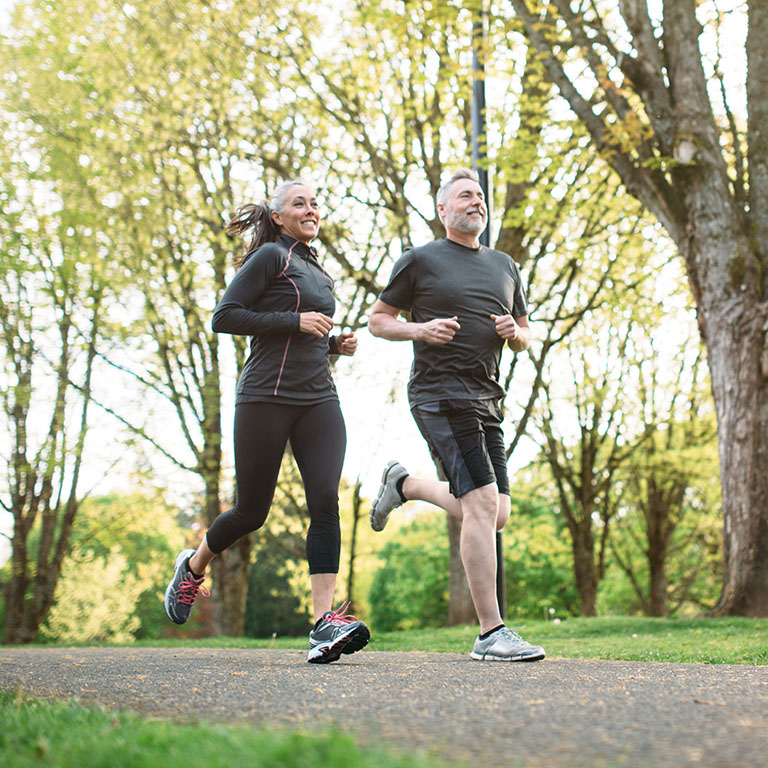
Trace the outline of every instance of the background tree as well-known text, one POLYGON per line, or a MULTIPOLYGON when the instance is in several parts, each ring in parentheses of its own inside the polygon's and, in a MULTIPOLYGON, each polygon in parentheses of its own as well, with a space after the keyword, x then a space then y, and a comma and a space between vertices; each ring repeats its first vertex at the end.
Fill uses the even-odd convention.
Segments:
MULTIPOLYGON (((695 602, 710 609, 714 599, 707 604, 698 586, 703 573, 712 569, 706 543, 711 534, 711 514, 718 512, 717 464, 714 413, 697 351, 698 343, 687 339, 672 357, 660 353, 652 339, 635 340, 645 348, 644 355, 648 362, 634 367, 638 377, 638 405, 645 423, 628 461, 621 471, 622 509, 610 536, 612 556, 630 580, 641 609, 649 616, 667 616, 686 603, 695 602), (674 566, 681 552, 700 551, 699 560, 687 562, 684 573, 674 566)), ((685 327, 685 317, 672 319, 670 324, 685 327)))
MULTIPOLYGON (((208 526, 223 507, 221 397, 235 386, 230 346, 210 331, 210 314, 231 273, 228 267, 242 243, 232 243, 223 235, 223 224, 234 206, 269 193, 277 180, 306 171, 316 173, 317 159, 310 157, 321 133, 287 99, 275 98, 277 91, 290 97, 287 88, 270 89, 267 71, 281 78, 275 56, 303 21, 301 11, 288 15, 266 3, 215 7, 205 2, 174 6, 149 0, 133 5, 67 4, 41 9, 34 1, 28 4, 40 18, 34 25, 19 25, 22 55, 18 75, 29 85, 12 100, 15 110, 47 141, 61 140, 87 160, 91 185, 98 189, 104 220, 115 245, 111 255, 130 276, 133 288, 121 347, 110 359, 116 370, 126 371, 131 386, 142 385, 147 393, 143 407, 128 415, 119 402, 104 405, 132 432, 150 441, 171 465, 198 475, 204 488, 202 519, 208 526), (54 87, 63 73, 70 85, 65 98, 54 87), (165 427, 174 418, 180 427, 171 434, 165 427), (37 68, 40 56, 51 65, 37 68)), ((251 536, 245 537, 212 565, 218 598, 214 605, 214 630, 222 635, 242 633, 251 536)), ((235 358, 244 354, 245 340, 235 340, 235 358)))
POLYGON ((449 563, 448 542, 443 534, 444 526, 443 515, 425 514, 398 529, 396 536, 387 541, 380 553, 382 565, 375 573, 369 590, 370 614, 372 625, 379 631, 389 631, 419 627, 436 627, 446 624, 448 612, 448 591, 449 563))
POLYGON ((618 500, 614 487, 618 470, 632 449, 621 437, 626 428, 625 412, 621 403, 622 374, 626 374, 627 366, 622 363, 620 376, 613 368, 616 360, 622 360, 626 348, 628 332, 627 328, 605 335, 602 342, 606 347, 596 361, 593 348, 581 347, 579 352, 572 353, 571 373, 563 372, 563 378, 576 384, 570 391, 570 404, 573 409, 573 417, 566 435, 556 434, 558 419, 554 414, 564 409, 563 400, 546 384, 543 389, 545 398, 542 415, 538 426, 545 438, 542 454, 553 476, 561 509, 572 543, 575 584, 579 592, 581 613, 586 616, 597 616, 597 595, 599 583, 604 574, 610 524, 618 509, 618 500))
POLYGON ((504 543, 506 588, 511 619, 522 618, 564 617, 581 614, 579 594, 573 578, 573 551, 560 505, 546 500, 539 486, 540 478, 535 482, 518 482, 513 490, 511 501, 512 515, 516 524, 505 529, 504 543))
POLYGON ((764 42, 768 33, 768 5, 751 0, 724 14, 722 2, 699 3, 694 0, 665 0, 652 8, 642 0, 621 0, 601 6, 588 2, 510 0, 528 45, 537 51, 552 83, 589 132, 596 150, 616 171, 628 191, 654 214, 674 241, 684 261, 698 312, 699 328, 707 350, 718 423, 724 526, 724 583, 717 613, 768 616, 768 342, 766 336, 766 300, 762 278, 767 266, 768 143, 762 130, 768 118, 768 56, 764 42), (739 54, 722 48, 729 40, 741 38, 738 26, 727 24, 732 14, 746 29, 746 116, 731 104, 722 66, 739 54))
POLYGON ((5 152, 0 195, 6 214, 0 222, 0 248, 4 254, 0 267, 0 330, 2 341, 1 400, 8 427, 3 433, 3 485, 0 501, 13 520, 11 543, 11 574, 2 585, 5 602, 5 642, 14 643, 32 642, 53 600, 73 525, 84 494, 78 485, 85 457, 92 384, 97 351, 107 327, 104 299, 111 273, 104 244, 99 242, 91 225, 92 208, 75 159, 56 144, 39 155, 42 168, 53 171, 36 190, 45 203, 35 207, 29 185, 5 152))

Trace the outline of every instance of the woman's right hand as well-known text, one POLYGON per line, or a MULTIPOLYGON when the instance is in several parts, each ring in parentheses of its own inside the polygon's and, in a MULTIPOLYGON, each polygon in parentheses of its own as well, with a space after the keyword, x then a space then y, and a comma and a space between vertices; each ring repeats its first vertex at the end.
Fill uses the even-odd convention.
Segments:
POLYGON ((333 322, 331 318, 319 312, 302 312, 300 315, 300 331, 321 338, 330 332, 333 327, 333 322))

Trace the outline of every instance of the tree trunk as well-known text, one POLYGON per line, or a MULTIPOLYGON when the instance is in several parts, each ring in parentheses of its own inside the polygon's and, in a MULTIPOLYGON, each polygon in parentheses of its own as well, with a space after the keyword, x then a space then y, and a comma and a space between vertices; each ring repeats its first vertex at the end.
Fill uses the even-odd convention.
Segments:
MULTIPOLYGON (((20 644, 33 642, 37 632, 30 633, 24 623, 24 603, 28 583, 27 568, 28 557, 27 550, 27 535, 16 530, 11 542, 12 549, 11 564, 11 577, 4 592, 5 608, 5 643, 10 644, 20 644)), ((16 525, 20 523, 17 518, 16 525)))
POLYGON ((691 10, 668 2, 669 27, 689 33, 684 43, 669 47, 670 71, 675 88, 678 131, 695 137, 696 153, 692 167, 679 169, 674 176, 676 188, 681 192, 688 217, 686 240, 677 243, 686 260, 692 290, 698 306, 700 326, 708 354, 718 426, 724 526, 724 585, 716 613, 768 616, 768 352, 766 341, 766 305, 763 295, 765 288, 760 250, 766 244, 750 241, 744 216, 735 205, 727 170, 720 148, 720 136, 710 112, 698 48, 698 25, 691 10))
POLYGON ((572 538, 572 548, 574 560, 574 572, 576 584, 579 594, 581 615, 591 617, 597 615, 596 601, 598 581, 596 575, 595 565, 594 538, 591 525, 591 517, 587 516, 584 520, 575 521, 570 525, 572 538))
POLYGON ((766 344, 766 307, 761 298, 761 272, 728 194, 728 183, 718 155, 709 157, 702 151, 703 156, 698 167, 685 171, 686 184, 679 184, 690 215, 687 242, 680 244, 688 266, 688 274, 697 303, 700 329, 707 350, 717 421, 723 509, 724 563, 724 586, 715 613, 768 616, 768 350, 766 344))
POLYGON ((247 594, 248 572, 253 541, 253 534, 247 534, 237 541, 212 562, 212 581, 216 590, 212 615, 214 636, 242 637, 244 633, 245 607, 247 594))
MULTIPOLYGON (((253 541, 253 534, 248 534, 237 541, 211 563, 211 567, 214 599, 212 610, 212 631, 215 636, 242 637, 244 633, 245 615, 250 557, 253 541)), ((210 433, 207 436, 204 465, 209 470, 204 472, 205 488, 205 518, 208 528, 220 513, 220 438, 210 433)))
POLYGON ((461 521, 446 513, 447 528, 449 539, 450 561, 449 590, 449 607, 447 625, 477 624, 477 616, 469 588, 461 557, 460 547, 461 521))
POLYGON ((745 302, 726 317, 711 307, 707 315, 707 324, 712 330, 707 346, 711 362, 713 392, 718 416, 720 472, 723 495, 724 578, 723 591, 715 609, 716 613, 768 617, 768 478, 765 471, 768 466, 768 368, 762 317, 745 302))
POLYGON ((656 531, 649 524, 648 540, 649 586, 648 615, 658 617, 664 617, 668 615, 668 586, 666 572, 667 538, 663 531, 656 527, 656 531))
MULTIPOLYGON (((718 125, 711 105, 700 45, 702 29, 696 15, 696 0, 664 0, 662 25, 651 21, 646 0, 621 0, 620 7, 635 53, 617 55, 609 69, 623 79, 622 88, 642 100, 648 133, 625 133, 635 157, 613 139, 608 118, 617 118, 614 128, 633 112, 632 104, 605 75, 604 57, 597 56, 570 4, 558 3, 556 13, 567 24, 574 46, 560 45, 571 57, 578 48, 600 85, 589 102, 578 92, 547 36, 559 23, 549 17, 549 32, 525 0, 511 0, 528 38, 544 58, 549 76, 591 133, 594 142, 634 196, 659 218, 684 257, 708 357, 717 416, 724 529, 724 585, 715 613, 768 616, 768 318, 765 275, 768 271, 768 140, 765 127, 768 119, 768 5, 761 0, 749 0, 747 46, 748 164, 744 164, 739 147, 743 139, 732 126, 730 139, 738 161, 727 166, 718 125), (661 157, 673 159, 666 174, 654 166, 661 157)), ((611 34, 603 28, 594 39, 611 34)))

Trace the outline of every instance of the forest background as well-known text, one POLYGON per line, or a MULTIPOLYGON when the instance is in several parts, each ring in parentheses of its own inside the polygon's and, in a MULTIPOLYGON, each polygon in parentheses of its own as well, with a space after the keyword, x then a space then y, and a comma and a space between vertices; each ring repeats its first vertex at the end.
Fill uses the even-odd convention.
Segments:
MULTIPOLYGON (((223 234, 223 224, 237 204, 265 197, 282 180, 300 175, 317 188, 325 214, 318 245, 324 266, 337 282, 337 325, 359 332, 360 353, 335 371, 351 438, 341 491, 343 558, 339 591, 376 630, 475 622, 459 559, 456 526, 432 508, 409 504, 382 535, 369 532, 366 510, 384 462, 395 455, 419 472, 435 472, 407 413, 404 392, 410 349, 374 340, 365 329, 366 315, 402 249, 443 235, 432 200, 447 172, 470 163, 471 60, 481 9, 457 2, 299 3, 73 0, 17 0, 3 33, 0 66, 3 102, 0 192, 2 403, 0 498, 10 555, 0 571, 4 642, 100 642, 175 635, 159 605, 176 551, 194 542, 234 495, 231 450, 232 393, 247 341, 213 335, 209 318, 241 246, 223 234)), ((672 153, 653 146, 653 123, 620 75, 624 60, 643 60, 636 12, 645 2, 487 3, 482 51, 487 77, 486 148, 492 187, 492 243, 522 266, 535 330, 531 352, 504 355, 503 372, 513 514, 504 536, 508 613, 514 617, 616 614, 687 615, 715 611, 764 615, 752 604, 723 601, 735 573, 755 571, 754 563, 733 564, 724 545, 720 465, 725 418, 714 402, 700 288, 679 239, 672 208, 659 211, 631 184, 622 158, 630 157, 638 185, 650 180, 672 198, 690 187, 690 131, 672 153), (600 142, 545 52, 562 54, 562 69, 608 128, 600 142), (590 59, 596 38, 616 60, 590 59), (560 36, 537 51, 537 33, 560 36)), ((214 561, 213 594, 182 633, 263 636, 306 633, 309 625, 303 534, 308 521, 296 468, 287 456, 268 524, 214 561)), ((746 206, 748 4, 722 1, 677 3, 689 10, 719 150, 730 171, 729 193, 746 206)), ((661 2, 644 13, 657 46, 675 43, 661 2)), ((727 277, 737 284, 752 267, 735 258, 727 277)), ((757 505, 757 539, 764 534, 766 509, 757 505)))

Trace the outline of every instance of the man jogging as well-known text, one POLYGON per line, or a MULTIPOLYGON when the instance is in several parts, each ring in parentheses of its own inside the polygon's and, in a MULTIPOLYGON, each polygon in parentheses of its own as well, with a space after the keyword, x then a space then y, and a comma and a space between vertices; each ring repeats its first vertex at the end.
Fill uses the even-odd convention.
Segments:
POLYGON ((369 513, 372 528, 382 531, 392 510, 409 500, 422 500, 437 505, 462 521, 460 544, 462 561, 481 628, 470 657, 477 660, 534 661, 545 658, 544 649, 530 644, 503 624, 497 599, 495 532, 503 528, 511 512, 500 402, 505 392, 499 384, 499 363, 505 340, 515 352, 529 348, 531 338, 526 300, 518 267, 507 254, 480 245, 479 236, 487 224, 487 208, 476 172, 461 168, 439 189, 436 200, 438 213, 447 237, 407 251, 395 264, 390 280, 372 308, 368 328, 373 335, 393 341, 413 341, 414 359, 407 393, 415 422, 444 471, 448 482, 414 477, 397 461, 389 462, 383 473, 381 487, 369 513), (410 321, 399 318, 400 312, 410 312, 410 321))

